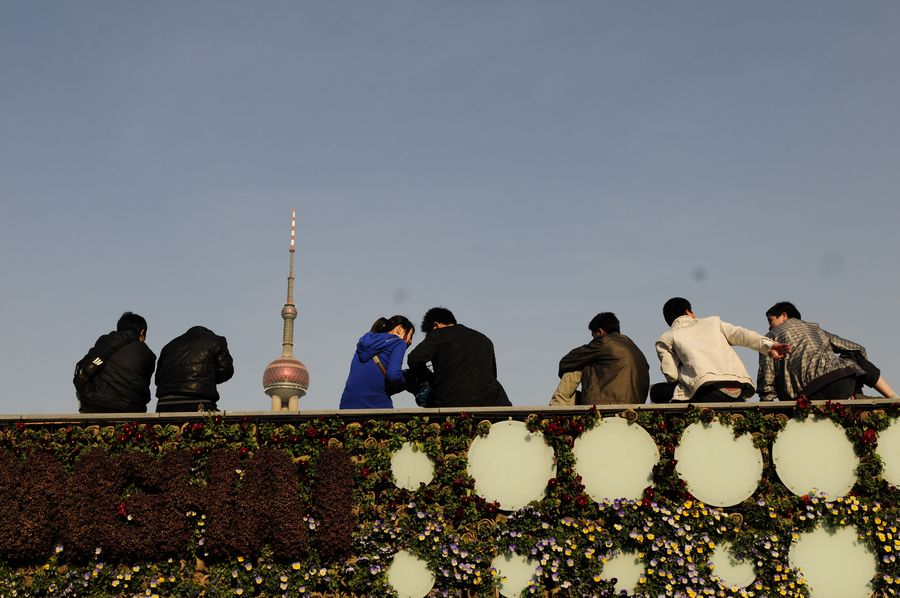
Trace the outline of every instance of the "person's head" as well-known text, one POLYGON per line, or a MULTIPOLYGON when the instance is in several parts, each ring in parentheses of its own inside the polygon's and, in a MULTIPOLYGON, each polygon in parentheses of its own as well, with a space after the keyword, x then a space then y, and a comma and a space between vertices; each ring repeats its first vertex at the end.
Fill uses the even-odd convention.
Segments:
POLYGON ((775 304, 765 312, 770 330, 775 327, 781 324, 789 318, 801 319, 801 315, 797 308, 790 302, 784 301, 775 304))
POLYGON ((667 324, 671 326, 676 319, 685 315, 693 315, 691 304, 687 299, 680 297, 672 297, 663 305, 663 315, 667 324))
POLYGON ((450 310, 443 307, 435 307, 428 310, 424 315, 421 328, 426 334, 437 328, 454 325, 458 323, 450 310))
POLYGON ((599 337, 611 333, 616 333, 620 332, 620 322, 614 313, 610 312, 601 312, 595 316, 589 323, 588 327, 594 337, 599 337))
POLYGON ((400 315, 395 315, 389 318, 381 317, 374 322, 371 328, 371 332, 379 332, 392 334, 404 340, 407 345, 411 344, 412 338, 415 330, 414 326, 410 320, 404 316, 400 315))
POLYGON ((131 330, 135 332, 142 341, 145 338, 147 329, 147 321, 141 316, 130 311, 128 312, 124 312, 117 322, 117 331, 126 331, 131 330))

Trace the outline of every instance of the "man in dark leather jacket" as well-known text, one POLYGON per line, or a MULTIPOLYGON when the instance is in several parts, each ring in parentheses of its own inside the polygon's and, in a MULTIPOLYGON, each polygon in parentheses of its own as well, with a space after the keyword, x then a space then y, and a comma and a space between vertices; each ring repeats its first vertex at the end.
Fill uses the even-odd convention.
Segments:
POLYGON ((80 413, 119 413, 146 412, 151 396, 149 388, 154 369, 156 356, 145 343, 147 323, 144 318, 131 312, 125 312, 118 321, 116 330, 98 338, 94 346, 88 354, 104 354, 111 348, 116 349, 106 357, 104 366, 93 378, 89 380, 81 391, 76 390, 80 413))
POLYGON ((185 412, 203 410, 215 410, 219 395, 215 385, 228 381, 233 375, 234 371, 232 357, 228 350, 226 339, 201 326, 194 326, 182 335, 169 342, 160 353, 156 375, 157 412, 185 412))

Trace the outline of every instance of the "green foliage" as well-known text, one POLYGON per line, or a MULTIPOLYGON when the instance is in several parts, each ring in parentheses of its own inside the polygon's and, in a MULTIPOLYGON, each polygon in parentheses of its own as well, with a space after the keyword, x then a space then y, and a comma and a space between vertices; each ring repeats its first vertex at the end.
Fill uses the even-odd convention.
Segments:
POLYGON ((601 420, 596 409, 577 415, 531 414, 525 424, 554 450, 558 474, 548 482, 544 498, 512 514, 479 497, 466 465, 471 440, 490 433, 492 422, 467 415, 350 421, 335 417, 280 423, 213 417, 180 425, 131 423, 102 426, 22 424, 0 428, 0 596, 83 596, 192 595, 205 596, 390 595, 387 573, 393 554, 404 549, 423 560, 436 576, 435 595, 495 596, 501 579, 490 564, 497 555, 522 554, 537 562, 537 575, 527 595, 613 596, 615 583, 604 576, 604 564, 618 555, 634 553, 645 565, 638 596, 808 596, 808 586, 788 562, 788 550, 798 536, 819 526, 853 526, 878 559, 878 573, 871 586, 878 595, 900 595, 900 537, 900 494, 881 478, 882 463, 876 451, 878 434, 896 420, 897 412, 825 403, 774 413, 751 407, 737 412, 637 410, 618 414, 649 432, 661 454, 642 500, 598 504, 589 497, 575 469, 574 441, 601 420), (730 426, 738 437, 749 433, 764 456, 763 476, 754 496, 730 509, 711 508, 694 498, 676 472, 675 449, 689 424, 715 421, 730 426), (843 426, 859 457, 858 481, 850 495, 830 501, 822 495, 794 496, 779 482, 768 451, 790 418, 827 418, 843 426), (434 480, 412 491, 395 486, 391 471, 392 454, 407 441, 435 464, 434 480), (756 567, 757 580, 745 589, 722 587, 708 563, 713 550, 724 543, 756 567))

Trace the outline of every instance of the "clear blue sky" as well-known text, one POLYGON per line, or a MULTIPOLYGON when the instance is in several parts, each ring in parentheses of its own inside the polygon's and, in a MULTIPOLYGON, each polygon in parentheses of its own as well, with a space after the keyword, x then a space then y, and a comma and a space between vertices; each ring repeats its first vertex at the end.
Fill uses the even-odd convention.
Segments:
MULTIPOLYGON (((763 331, 765 309, 780 299, 794 300, 806 318, 865 345, 894 387, 900 387, 898 336, 900 217, 900 3, 894 2, 265 2, 5 1, 0 4, 0 413, 72 412, 77 408, 70 376, 75 362, 127 309, 149 319, 148 344, 154 351, 195 323, 227 336, 236 362, 235 378, 219 388, 225 410, 268 409, 260 375, 280 349, 291 206, 298 208, 296 354, 312 371, 306 408, 336 408, 356 341, 377 316, 402 313, 418 323, 427 307, 442 305, 495 341, 501 380, 515 405, 546 405, 554 387, 559 356, 588 339, 587 322, 598 311, 612 310, 651 361, 653 380, 661 380, 652 343, 665 329, 660 306, 673 294, 691 298, 696 311, 763 331)), ((756 354, 740 349, 752 375, 756 373, 756 354)), ((414 404, 406 394, 395 405, 414 404)))

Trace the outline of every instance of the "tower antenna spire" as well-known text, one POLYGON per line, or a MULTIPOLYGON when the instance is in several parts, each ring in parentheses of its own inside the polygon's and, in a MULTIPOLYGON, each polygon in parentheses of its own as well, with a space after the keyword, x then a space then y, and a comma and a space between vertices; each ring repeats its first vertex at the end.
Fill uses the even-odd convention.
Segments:
POLYGON ((296 208, 292 208, 290 248, 290 261, 286 303, 282 310, 282 316, 284 320, 282 357, 289 357, 293 356, 293 341, 294 321, 298 314, 297 310, 294 303, 294 269, 295 247, 296 221, 296 208))

